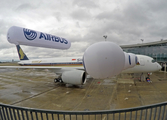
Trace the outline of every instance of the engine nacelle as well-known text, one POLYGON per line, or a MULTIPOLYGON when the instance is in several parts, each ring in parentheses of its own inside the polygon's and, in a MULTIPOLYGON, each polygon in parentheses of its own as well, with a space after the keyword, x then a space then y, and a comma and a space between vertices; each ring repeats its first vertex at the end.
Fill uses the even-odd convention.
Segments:
POLYGON ((125 58, 123 50, 116 44, 112 42, 104 41, 103 42, 99 42, 92 45, 87 48, 85 52, 83 57, 83 61, 84 67, 88 74, 94 78, 100 79, 105 78, 109 78, 120 73, 123 69, 124 68, 125 58))
POLYGON ((16 45, 24 45, 40 47, 50 48, 59 49, 66 49, 70 48, 71 44, 71 42, 63 38, 56 36, 52 35, 37 31, 28 29, 27 28, 23 28, 15 26, 12 26, 8 31, 7 36, 7 40, 11 43, 12 43, 16 45))
POLYGON ((63 72, 63 73, 61 77, 61 78, 64 83, 76 85, 82 85, 86 83, 86 72, 85 71, 77 70, 71 70, 73 71, 69 71, 63 72))

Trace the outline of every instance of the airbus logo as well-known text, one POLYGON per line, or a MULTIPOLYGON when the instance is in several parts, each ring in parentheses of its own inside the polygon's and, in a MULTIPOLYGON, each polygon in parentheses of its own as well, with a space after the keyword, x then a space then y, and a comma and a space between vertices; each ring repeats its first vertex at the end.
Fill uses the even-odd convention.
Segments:
POLYGON ((41 32, 40 33, 39 39, 42 39, 51 41, 58 42, 66 44, 68 44, 68 41, 66 39, 55 36, 49 34, 45 34, 41 32))
POLYGON ((28 40, 33 40, 37 37, 37 33, 35 31, 24 28, 23 27, 23 31, 25 36, 28 40))
MULTIPOLYGON (((47 34, 40 32, 38 33, 39 35, 39 39, 48 40, 49 41, 58 42, 66 44, 68 44, 68 41, 64 38, 59 37, 48 34, 47 34)), ((31 41, 32 40, 36 39, 37 36, 37 32, 36 31, 24 28, 23 29, 24 35, 26 38, 27 39, 31 41)))

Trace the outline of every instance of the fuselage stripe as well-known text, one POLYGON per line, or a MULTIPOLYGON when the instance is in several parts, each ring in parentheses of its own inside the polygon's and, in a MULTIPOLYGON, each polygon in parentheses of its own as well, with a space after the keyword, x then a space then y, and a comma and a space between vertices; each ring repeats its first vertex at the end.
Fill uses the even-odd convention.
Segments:
POLYGON ((26 63, 20 64, 18 65, 27 66, 75 66, 73 65, 78 66, 82 66, 83 65, 82 62, 69 62, 67 63, 26 63))

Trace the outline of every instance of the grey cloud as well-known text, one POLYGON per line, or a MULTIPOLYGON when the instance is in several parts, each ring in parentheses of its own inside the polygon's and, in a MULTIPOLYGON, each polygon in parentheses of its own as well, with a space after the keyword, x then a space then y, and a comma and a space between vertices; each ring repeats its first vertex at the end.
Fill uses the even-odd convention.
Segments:
POLYGON ((143 10, 142 9, 139 5, 132 4, 132 5, 127 6, 126 8, 122 10, 116 9, 112 11, 109 11, 103 12, 97 15, 96 18, 100 20, 105 20, 103 19, 110 21, 118 22, 128 25, 126 24, 131 25, 143 25, 147 22, 149 21, 148 14, 145 14, 147 13, 143 10))
POLYGON ((159 36, 163 38, 167 38, 167 26, 165 26, 161 28, 157 28, 157 27, 151 30, 150 31, 150 35, 155 36, 159 36))
POLYGON ((159 12, 165 12, 167 10, 166 5, 167 7, 167 3, 166 0, 157 0, 159 1, 155 0, 148 0, 144 2, 146 3, 145 4, 148 8, 148 10, 156 13, 159 12))
POLYGON ((80 28, 80 24, 77 20, 76 25, 76 27, 80 28))
MULTIPOLYGON (((120 0, 109 2, 111 1, 105 0, 101 1, 101 0, 96 1, 90 0, 84 0, 62 1, 56 1, 52 0, 46 1, 35 0, 35 1, 18 0, 14 1, 9 0, 5 1, 1 1, 0 8, 0 35, 1 43, 0 48, 1 53, 7 53, 11 59, 12 53, 12 49, 16 50, 15 46, 7 42, 6 37, 6 33, 9 27, 13 25, 31 28, 38 31, 44 31, 51 34, 66 38, 72 42, 72 45, 70 49, 65 51, 52 49, 32 47, 23 47, 23 49, 28 56, 32 58, 45 57, 72 56, 82 55, 87 47, 95 42, 104 41, 103 34, 108 36, 107 40, 110 41, 115 42, 118 44, 130 44, 142 42, 139 40, 143 38, 145 42, 150 41, 154 41, 167 38, 167 26, 166 21, 167 17, 167 2, 164 0, 157 1, 155 0, 146 0, 148 1, 140 0, 130 0, 126 1, 120 0), (110 8, 110 5, 114 7, 110 8), (10 49, 11 51, 7 50, 10 49)), ((18 56, 16 51, 16 53, 15 58, 19 57, 18 56)))
MULTIPOLYGON (((166 21, 162 19, 159 19, 158 21, 158 17, 166 18, 164 17, 166 16, 161 17, 163 16, 161 15, 164 11, 159 14, 156 13, 149 8, 155 7, 150 5, 152 4, 145 4, 138 2, 130 2, 130 3, 120 9, 116 9, 112 11, 108 11, 104 12, 101 13, 96 16, 96 19, 100 21, 100 24, 98 25, 102 26, 101 29, 95 28, 91 30, 92 32, 103 33, 101 32, 107 33, 112 37, 113 34, 117 34, 118 35, 115 39, 123 42, 128 41, 128 39, 132 42, 137 41, 141 38, 144 37, 148 38, 149 35, 150 37, 151 40, 153 38, 150 36, 163 36, 163 37, 167 36, 165 33, 166 31, 166 27, 165 29, 166 24, 163 28, 160 24, 166 23, 166 21), (118 38, 120 35, 123 39, 118 38), (159 30, 158 32, 156 31, 159 30)), ((154 5, 157 3, 153 4, 154 5)))
POLYGON ((151 15, 148 10, 143 7, 137 4, 131 4, 129 5, 128 5, 126 9, 125 9, 123 13, 124 13, 124 20, 126 20, 126 23, 138 25, 142 25, 141 26, 150 21, 150 15, 151 15))
POLYGON ((6 20, 0 19, 0 35, 2 35, 6 34, 7 29, 5 25, 6 22, 4 21, 6 20))
POLYGON ((14 46, 9 43, 2 41, 1 40, 0 48, 1 50, 5 49, 8 50, 8 49, 13 47, 14 46))
POLYGON ((53 53, 54 50, 55 52, 55 49, 44 48, 38 47, 24 46, 25 45, 22 46, 21 44, 21 47, 27 56, 32 59, 33 58, 34 59, 35 58, 39 58, 43 56, 44 57, 52 57, 53 53))
POLYGON ((97 4, 97 1, 87 0, 74 0, 73 3, 75 5, 79 6, 80 7, 93 8, 97 7, 96 2, 97 4))
POLYGON ((86 9, 79 9, 74 11, 71 13, 71 15, 72 17, 77 20, 83 20, 90 19, 91 15, 86 9))
POLYGON ((113 12, 111 11, 104 11, 100 13, 95 17, 100 20, 105 19, 109 19, 110 20, 111 18, 111 21, 114 16, 113 12))
POLYGON ((24 10, 22 11, 26 10, 30 10, 35 8, 35 7, 28 3, 26 3, 19 5, 16 9, 17 11, 21 11, 24 10))
POLYGON ((60 22, 62 18, 61 13, 60 12, 56 12, 53 14, 56 18, 58 22, 59 21, 60 22))

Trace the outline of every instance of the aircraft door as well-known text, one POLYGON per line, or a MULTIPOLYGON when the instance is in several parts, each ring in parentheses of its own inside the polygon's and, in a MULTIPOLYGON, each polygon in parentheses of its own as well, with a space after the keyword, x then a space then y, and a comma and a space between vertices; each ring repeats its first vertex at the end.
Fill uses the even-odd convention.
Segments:
POLYGON ((141 66, 144 66, 145 64, 143 57, 142 59, 141 57, 139 62, 141 66))

